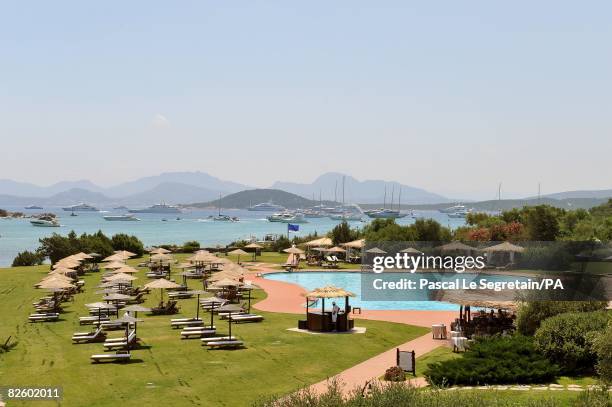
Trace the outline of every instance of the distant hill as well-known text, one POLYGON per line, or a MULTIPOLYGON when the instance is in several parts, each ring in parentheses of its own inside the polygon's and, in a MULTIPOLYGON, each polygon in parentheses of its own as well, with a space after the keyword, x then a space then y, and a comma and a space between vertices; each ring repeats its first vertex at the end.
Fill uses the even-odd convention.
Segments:
POLYGON ((309 184, 286 182, 275 182, 271 188, 287 191, 297 195, 309 198, 314 195, 316 200, 322 192, 322 198, 333 199, 336 194, 338 202, 342 200, 342 180, 345 176, 345 202, 350 203, 382 203, 385 190, 387 190, 387 202, 391 201, 392 192, 394 189, 394 202, 398 203, 400 187, 401 189, 401 202, 408 204, 422 204, 446 202, 452 201, 440 195, 418 188, 401 184, 393 181, 373 180, 360 181, 350 176, 339 173, 327 173, 320 176, 309 184))
POLYGON ((157 203, 164 202, 171 204, 175 204, 185 202, 198 202, 211 200, 220 195, 218 191, 186 184, 175 182, 165 182, 145 191, 115 199, 115 201, 124 205, 149 205, 157 203))
MULTIPOLYGON (((310 207, 319 204, 319 201, 313 201, 292 193, 276 189, 253 189, 239 192, 223 197, 219 199, 207 202, 187 204, 182 206, 197 207, 201 208, 208 207, 216 207, 242 209, 246 209, 250 206, 260 203, 271 202, 289 209, 302 208, 310 207)), ((332 201, 323 201, 323 205, 333 205, 332 201)))
MULTIPOLYGON (((588 209, 600 205, 608 200, 605 198, 580 198, 558 199, 544 198, 524 199, 498 200, 492 200, 476 202, 461 202, 437 204, 413 205, 406 205, 402 204, 402 209, 440 210, 459 203, 463 204, 468 208, 473 208, 477 210, 493 211, 500 210, 508 210, 525 206, 548 205, 555 207, 566 209, 579 209, 577 208, 588 209)), ((362 209, 379 208, 382 204, 371 204, 367 205, 362 205, 362 209)))
POLYGON ((612 198, 612 189, 608 189, 606 190, 581 190, 562 192, 544 195, 546 197, 556 199, 586 198, 612 198))

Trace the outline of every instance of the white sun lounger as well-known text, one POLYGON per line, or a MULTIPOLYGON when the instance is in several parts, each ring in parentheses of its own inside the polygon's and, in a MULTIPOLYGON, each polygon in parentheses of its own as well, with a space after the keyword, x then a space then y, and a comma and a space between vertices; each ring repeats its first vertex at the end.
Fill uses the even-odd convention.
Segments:
POLYGON ((227 340, 223 341, 212 341, 207 343, 207 346, 211 348, 219 348, 238 347, 243 346, 243 341, 235 340, 227 340))
POLYGON ((99 321, 110 321, 109 317, 105 316, 99 316, 101 317, 95 316, 92 316, 88 317, 80 317, 79 320, 79 324, 82 325, 90 325, 98 322, 99 321))
POLYGON ((125 362, 129 361, 131 357, 131 353, 122 353, 118 352, 114 354, 101 354, 91 355, 90 359, 91 357, 92 362, 97 363, 103 361, 114 361, 112 362, 118 361, 125 362))
POLYGON ((236 322, 258 322, 263 321, 264 317, 260 315, 239 315, 235 316, 231 315, 231 321, 236 322))
POLYGON ((202 345, 205 345, 209 342, 221 341, 236 340, 236 337, 234 336, 224 336, 222 337, 211 337, 203 338, 201 339, 202 345))
POLYGON ((215 329, 203 329, 199 330, 191 330, 185 331, 184 329, 181 333, 181 339, 198 338, 205 336, 213 335, 217 332, 216 331, 215 329))

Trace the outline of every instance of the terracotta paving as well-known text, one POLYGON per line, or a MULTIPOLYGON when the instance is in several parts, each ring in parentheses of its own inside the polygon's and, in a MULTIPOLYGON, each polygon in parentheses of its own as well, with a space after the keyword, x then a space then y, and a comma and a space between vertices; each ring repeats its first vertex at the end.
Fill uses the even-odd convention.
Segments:
MULTIPOLYGON (((266 291, 268 297, 253 307, 263 311, 303 314, 305 299, 303 295, 306 291, 301 287, 294 284, 257 277, 257 274, 262 274, 279 271, 268 268, 263 264, 251 268, 252 272, 247 276, 256 284, 266 291)), ((446 311, 388 310, 363 310, 362 314, 353 314, 352 318, 359 319, 378 320, 426 327, 430 327, 434 324, 444 323, 450 328, 450 322, 457 316, 456 312, 446 311)), ((367 382, 383 375, 386 369, 395 364, 396 350, 392 348, 352 367, 340 373, 335 377, 344 385, 345 391, 349 391, 357 387, 361 389, 365 386, 367 382)), ((398 347, 403 350, 414 350, 418 357, 440 346, 448 346, 448 341, 433 340, 430 333, 405 343, 398 347)), ((325 389, 327 380, 312 385, 313 389, 318 392, 325 389)), ((412 379, 413 385, 423 386, 427 383, 421 378, 412 379)))

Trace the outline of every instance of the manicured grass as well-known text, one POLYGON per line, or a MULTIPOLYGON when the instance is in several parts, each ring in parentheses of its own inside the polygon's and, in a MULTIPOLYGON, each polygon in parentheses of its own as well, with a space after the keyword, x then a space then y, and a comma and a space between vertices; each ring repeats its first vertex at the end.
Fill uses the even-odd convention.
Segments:
POLYGON ((441 346, 421 356, 416 359, 416 376, 423 376, 423 372, 426 370, 428 365, 431 364, 448 360, 461 357, 461 355, 457 353, 454 353, 450 347, 441 346))
MULTIPOLYGON (((232 332, 245 341, 247 348, 239 350, 209 350, 201 346, 199 340, 179 340, 179 331, 170 328, 170 316, 147 316, 139 314, 145 321, 138 325, 138 335, 142 340, 142 347, 133 351, 134 363, 91 365, 89 356, 103 351, 102 344, 71 345, 71 333, 90 329, 78 324, 78 317, 88 314, 83 304, 100 300, 101 296, 93 293, 101 275, 96 273, 86 274, 86 292, 76 296, 74 303, 67 304, 59 322, 31 324, 26 321, 33 309, 31 303, 45 293, 31 287, 48 273, 48 266, 0 269, 0 342, 10 335, 20 342, 12 351, 0 355, 0 385, 44 386, 61 385, 65 391, 61 406, 160 405, 245 406, 263 394, 282 394, 326 378, 390 348, 426 333, 428 329, 384 322, 360 320, 358 325, 367 327, 366 335, 306 335, 286 330, 297 325, 298 315, 261 312, 266 318, 263 323, 236 325, 232 332)), ((179 300, 182 316, 192 316, 195 312, 195 299, 179 300)), ((144 305, 151 306, 159 303, 159 291, 150 293, 144 305)), ((137 274, 136 285, 147 283, 143 270, 137 274)), ((227 329, 226 322, 216 321, 219 332, 224 333, 227 329)), ((199 280, 189 280, 190 287, 201 287, 199 280)), ((256 301, 266 295, 261 291, 254 291, 256 301)), ((50 402, 37 402, 36 406, 58 405, 50 402)), ((10 405, 29 405, 27 401, 21 403, 11 401, 10 405)), ((111 332, 109 336, 121 336, 121 332, 111 332)))

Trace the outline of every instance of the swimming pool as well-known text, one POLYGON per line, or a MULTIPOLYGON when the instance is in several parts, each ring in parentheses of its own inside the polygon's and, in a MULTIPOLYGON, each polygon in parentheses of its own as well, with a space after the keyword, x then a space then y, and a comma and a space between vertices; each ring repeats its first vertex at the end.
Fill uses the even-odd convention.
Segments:
MULTIPOLYGON (((459 309, 458 305, 446 302, 436 301, 365 301, 361 299, 361 277, 360 273, 350 272, 280 272, 266 274, 265 278, 278 281, 282 281, 299 285, 308 290, 310 290, 327 285, 333 285, 343 288, 356 294, 356 297, 350 298, 350 304, 364 309, 375 310, 427 310, 454 311, 459 309)), ((417 276, 424 273, 415 273, 417 276)))

